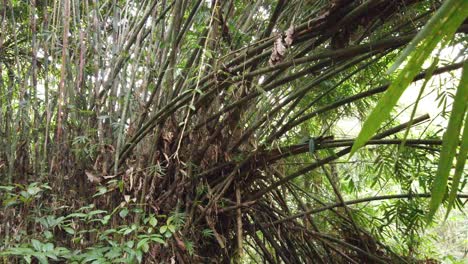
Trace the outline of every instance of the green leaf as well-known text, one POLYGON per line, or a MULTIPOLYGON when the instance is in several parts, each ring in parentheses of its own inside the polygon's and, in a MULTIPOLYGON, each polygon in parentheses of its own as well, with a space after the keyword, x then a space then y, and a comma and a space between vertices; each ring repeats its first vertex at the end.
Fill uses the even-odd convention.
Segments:
POLYGON ((456 198, 459 185, 466 161, 468 152, 468 114, 465 113, 465 117, 464 128, 461 141, 461 146, 460 151, 457 157, 457 163, 456 161, 455 171, 452 182, 451 190, 448 199, 448 206, 445 218, 447 218, 456 198))
POLYGON ((119 212, 119 216, 122 218, 125 218, 128 214, 128 210, 129 209, 125 208, 123 209, 119 212))
POLYGON ((22 197, 23 196, 25 198, 29 198, 30 196, 30 194, 29 193, 25 191, 21 191, 20 193, 22 197))
POLYGON ((135 253, 138 263, 142 263, 142 260, 143 256, 142 251, 138 250, 135 252, 135 253))
POLYGON ((146 238, 141 240, 137 243, 137 249, 142 249, 145 253, 147 252, 149 248, 148 241, 150 239, 146 238))
POLYGON ((13 186, 0 186, 0 190, 4 190, 9 192, 13 190, 14 189, 16 188, 13 186))
POLYGON ((426 86, 433 75, 435 69, 440 59, 436 58, 428 69, 426 73, 424 82, 420 89, 412 111, 411 114, 409 124, 406 129, 402 141, 398 150, 396 162, 398 162, 398 158, 400 155, 405 146, 407 138, 409 134, 410 129, 413 123, 414 118, 420 101, 426 86))
POLYGON ((174 225, 169 225, 168 228, 172 234, 173 233, 174 233, 176 228, 175 227, 174 225))
POLYGON ((435 180, 434 181, 431 193, 431 198, 429 206, 429 212, 427 217, 430 222, 443 200, 446 190, 448 178, 459 141, 459 133, 460 135, 463 120, 466 110, 466 103, 468 100, 468 62, 464 63, 462 76, 455 97, 447 129, 443 137, 443 141, 441 153, 435 180))
POLYGON ((111 217, 110 215, 108 215, 104 216, 104 217, 101 221, 102 224, 105 225, 108 223, 111 217))
POLYGON ((48 238, 48 240, 53 238, 53 235, 50 231, 46 230, 48 231, 44 231, 44 236, 47 240, 48 238))
MULTIPOLYGON (((448 38, 452 37, 460 25, 468 15, 468 1, 462 0, 447 0, 443 5, 430 20, 415 38, 416 42, 423 42, 416 49, 410 48, 413 51, 406 66, 401 70, 397 76, 364 123, 362 128, 357 138, 352 147, 350 157, 373 136, 380 126, 390 115, 391 111, 396 104, 398 100, 420 70, 421 66, 437 45, 443 38, 448 38)), ((405 54, 405 60, 409 54, 405 54)))
POLYGON ((460 4, 462 7, 465 1, 465 8, 466 6, 466 0, 449 0, 445 1, 433 17, 429 20, 425 26, 402 52, 388 71, 389 74, 395 71, 417 47, 418 44, 426 38, 434 34, 434 32, 445 30, 443 21, 450 18, 451 14, 458 11, 458 12, 467 16, 466 10, 457 10, 460 4))
POLYGON ((129 234, 134 230, 130 228, 129 228, 125 230, 123 234, 125 236, 129 234))
POLYGON ((154 227, 157 225, 157 219, 153 216, 152 215, 149 219, 149 224, 154 227))
POLYGON ((128 241, 127 240, 126 246, 129 248, 133 248, 134 244, 134 241, 132 240, 128 241))
POLYGON ((143 252, 147 253, 149 250, 149 244, 148 243, 144 243, 141 248, 143 252))
POLYGON ((42 189, 36 186, 30 186, 27 188, 27 192, 31 195, 35 195, 39 193, 41 190, 42 192, 42 189))
POLYGON ((83 213, 74 213, 67 215, 66 218, 72 218, 76 217, 79 218, 83 218, 87 217, 87 214, 83 213))
POLYGON ((151 240, 154 242, 162 244, 165 244, 165 242, 160 236, 156 235, 155 236, 151 236, 151 240))
POLYGON ((45 252, 44 255, 49 258, 56 261, 58 260, 58 258, 56 254, 49 252, 45 252))
POLYGON ((47 243, 43 245, 43 251, 47 252, 48 251, 53 251, 54 247, 55 246, 51 243, 47 243))
POLYGON ((42 251, 42 243, 39 241, 35 239, 31 239, 31 243, 33 247, 36 251, 42 251))
POLYGON ((108 192, 108 189, 106 187, 102 186, 101 186, 99 187, 98 188, 98 192, 91 197, 95 197, 100 196, 108 192))
POLYGON ((69 234, 74 235, 75 233, 74 229, 69 227, 64 227, 63 229, 69 234))
POLYGON ((110 251, 105 254, 106 259, 107 258, 110 259, 114 259, 121 256, 122 253, 120 248, 116 247, 109 250, 110 251))
POLYGON ((88 217, 99 214, 106 213, 108 212, 104 210, 92 210, 94 211, 90 211, 87 215, 88 215, 88 217))
POLYGON ((39 263, 43 264, 47 264, 49 263, 46 256, 44 255, 46 254, 34 254, 34 256, 38 259, 39 263))

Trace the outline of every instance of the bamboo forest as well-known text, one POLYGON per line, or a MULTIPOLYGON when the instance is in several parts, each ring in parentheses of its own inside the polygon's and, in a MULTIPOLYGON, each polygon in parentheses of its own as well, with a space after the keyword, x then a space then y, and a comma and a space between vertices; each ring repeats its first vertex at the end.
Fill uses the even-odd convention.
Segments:
POLYGON ((0 264, 19 263, 246 263, 323 264, 336 263, 468 264, 468 188, 467 184, 468 124, 468 0, 0 0, 0 264))

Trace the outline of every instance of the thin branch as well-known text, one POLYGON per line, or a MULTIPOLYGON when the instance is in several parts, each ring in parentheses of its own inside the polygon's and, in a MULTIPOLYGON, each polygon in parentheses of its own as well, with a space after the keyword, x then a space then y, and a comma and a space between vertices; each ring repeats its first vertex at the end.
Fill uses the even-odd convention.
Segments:
MULTIPOLYGON (((397 199, 402 199, 423 198, 427 198, 431 197, 431 193, 424 193, 420 194, 414 193, 407 193, 409 194, 404 194, 388 195, 368 197, 354 200, 346 201, 343 203, 339 202, 322 207, 308 210, 304 212, 300 213, 281 219, 269 224, 270 225, 275 225, 296 219, 307 215, 319 213, 324 211, 336 208, 355 204, 364 203, 374 201, 386 200, 397 199)), ((457 194, 457 198, 468 199, 468 194, 457 194)))

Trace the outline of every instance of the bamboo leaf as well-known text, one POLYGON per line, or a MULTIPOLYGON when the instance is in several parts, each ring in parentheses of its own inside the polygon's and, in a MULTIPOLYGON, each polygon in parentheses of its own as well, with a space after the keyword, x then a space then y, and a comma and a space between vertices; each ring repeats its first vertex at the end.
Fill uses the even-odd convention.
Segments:
POLYGON ((428 69, 426 73, 424 82, 420 89, 419 93, 415 102, 410 118, 409 124, 406 129, 401 143, 397 153, 395 165, 397 163, 400 155, 405 146, 407 138, 409 134, 410 128, 412 127, 414 118, 420 101, 426 86, 433 75, 435 69, 438 63, 438 58, 436 58, 428 69))
POLYGON ((458 88, 455 97, 447 129, 444 135, 442 148, 435 180, 434 181, 432 189, 432 195, 429 206, 429 212, 427 217, 430 222, 443 200, 446 190, 448 178, 459 141, 459 136, 463 120, 466 110, 466 103, 468 100, 468 62, 465 62, 463 69, 462 77, 458 88))
MULTIPOLYGON (((435 32, 443 30, 443 23, 439 22, 448 18, 455 12, 457 12, 457 8, 461 8, 459 5, 467 4, 465 0, 449 0, 445 1, 433 17, 428 21, 423 29, 419 33, 402 52, 397 58, 393 64, 388 71, 389 74, 395 71, 417 47, 417 45, 427 37, 432 35, 435 32)), ((465 9, 465 18, 466 16, 466 7, 465 9)))
POLYGON ((468 114, 465 113, 465 117, 464 128, 461 141, 461 146, 460 151, 458 155, 454 174, 450 193, 448 197, 448 203, 447 212, 445 218, 448 218, 449 213, 453 206, 457 195, 458 188, 464 168, 466 162, 468 151, 468 114))
POLYGON ((442 6, 445 8, 440 8, 431 20, 415 38, 416 39, 423 38, 422 43, 418 48, 413 51, 406 66, 399 73, 388 89, 364 123, 362 128, 352 148, 350 155, 351 156, 371 138, 378 129, 382 122, 390 116, 391 111, 396 104, 398 100, 420 70, 421 66, 437 45, 444 37, 448 39, 453 36, 456 30, 468 15, 468 1, 450 0, 451 4, 450 7, 442 6), (423 33, 423 37, 419 36, 423 33))

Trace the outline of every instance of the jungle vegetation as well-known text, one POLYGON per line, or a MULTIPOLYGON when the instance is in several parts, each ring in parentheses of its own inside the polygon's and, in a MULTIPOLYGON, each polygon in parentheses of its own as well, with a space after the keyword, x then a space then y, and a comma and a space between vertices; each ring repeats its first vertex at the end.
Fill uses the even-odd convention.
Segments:
POLYGON ((134 0, 0 0, 0 263, 406 263, 462 263, 468 252, 466 161, 468 149, 468 65, 467 61, 468 0, 134 0), (447 252, 442 252, 443 226, 454 226, 447 252))

